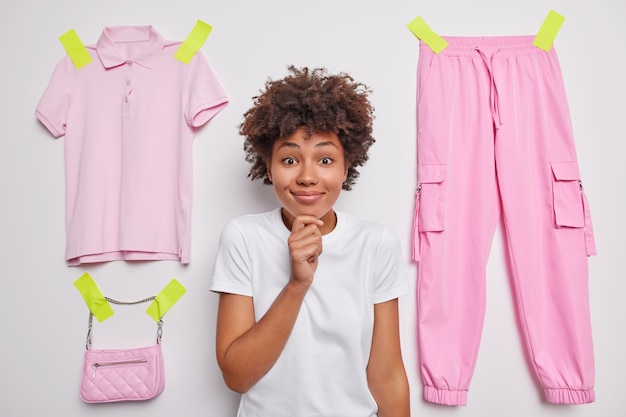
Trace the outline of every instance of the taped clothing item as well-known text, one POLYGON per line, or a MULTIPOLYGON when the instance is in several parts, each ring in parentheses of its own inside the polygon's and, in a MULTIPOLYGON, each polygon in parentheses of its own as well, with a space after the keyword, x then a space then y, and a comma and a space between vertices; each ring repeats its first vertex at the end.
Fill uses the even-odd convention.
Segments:
POLYGON ((69 266, 107 261, 168 260, 189 264, 191 253, 191 218, 193 182, 192 145, 198 129, 209 122, 228 105, 229 100, 214 70, 200 49, 187 65, 173 58, 181 42, 166 40, 153 26, 114 26, 105 28, 96 44, 85 46, 93 61, 79 70, 67 55, 59 61, 36 108, 36 116, 55 138, 64 136, 66 184, 66 229, 67 241, 65 257, 69 266))
POLYGON ((413 257, 419 262, 418 291, 419 348, 425 400, 450 405, 465 405, 478 350, 485 310, 485 269, 494 232, 502 216, 519 317, 531 364, 549 402, 574 404, 594 402, 594 360, 589 309, 587 256, 596 254, 589 208, 582 186, 562 76, 555 50, 544 51, 532 45, 533 36, 509 37, 444 37, 449 46, 437 55, 421 41, 418 74, 418 189, 415 214, 413 257))

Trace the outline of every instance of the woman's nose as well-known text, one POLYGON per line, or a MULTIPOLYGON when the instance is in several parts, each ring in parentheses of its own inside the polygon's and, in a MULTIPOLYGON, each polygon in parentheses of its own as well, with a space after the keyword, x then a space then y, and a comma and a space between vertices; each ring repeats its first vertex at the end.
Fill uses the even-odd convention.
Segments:
POLYGON ((296 180, 298 184, 303 185, 309 185, 317 183, 317 177, 315 168, 315 164, 309 163, 302 164, 296 180))

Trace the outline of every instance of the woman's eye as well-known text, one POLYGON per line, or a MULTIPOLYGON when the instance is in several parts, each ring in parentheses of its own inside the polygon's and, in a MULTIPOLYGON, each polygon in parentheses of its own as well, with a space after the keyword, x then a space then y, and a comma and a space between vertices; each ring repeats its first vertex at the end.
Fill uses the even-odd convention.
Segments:
POLYGON ((332 163, 332 159, 328 157, 325 157, 320 160, 320 164, 327 165, 332 163))
POLYGON ((288 165, 292 165, 296 163, 295 159, 291 157, 288 157, 283 159, 283 162, 288 165))

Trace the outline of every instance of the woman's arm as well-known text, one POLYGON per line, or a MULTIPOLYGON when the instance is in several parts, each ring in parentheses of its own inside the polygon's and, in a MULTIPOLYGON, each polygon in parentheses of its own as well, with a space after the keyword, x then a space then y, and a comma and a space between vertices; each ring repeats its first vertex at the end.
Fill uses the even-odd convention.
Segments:
POLYGON ((380 417, 410 417, 409 386, 401 354, 399 331, 398 306, 398 300, 394 299, 386 302, 374 305, 374 325, 372 345, 367 371, 368 381, 371 392, 378 405, 380 417))
POLYGON ((217 321, 217 329, 216 348, 218 364, 222 372, 226 384, 230 389, 243 394, 262 377, 273 365, 282 351, 292 329, 300 308, 306 289, 288 284, 278 296, 269 311, 255 324, 253 302, 251 297, 224 293, 220 293, 217 321))
POLYGON ((322 239, 318 227, 322 223, 313 216, 297 216, 294 222, 288 244, 290 249, 291 277, 286 285, 260 320, 255 321, 253 298, 240 295, 221 293, 218 308, 216 346, 217 360, 227 386, 236 392, 243 393, 248 391, 274 364, 285 346, 297 317, 305 295, 312 282, 322 248, 322 239))

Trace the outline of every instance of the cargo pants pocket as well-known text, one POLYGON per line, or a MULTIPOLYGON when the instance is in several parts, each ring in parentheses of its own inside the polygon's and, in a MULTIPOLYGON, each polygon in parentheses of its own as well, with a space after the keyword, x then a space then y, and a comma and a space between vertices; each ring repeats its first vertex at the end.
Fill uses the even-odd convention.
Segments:
POLYGON ((553 178, 553 196, 554 218, 556 227, 568 227, 581 228, 585 226, 585 222, 580 176, 577 162, 569 162, 555 163, 551 163, 553 178))
POLYGON ((423 165, 418 167, 418 189, 419 209, 417 214, 418 218, 418 231, 422 232, 441 231, 445 230, 445 213, 446 191, 445 182, 446 166, 438 164, 423 165))
POLYGON ((413 225, 413 235, 412 256, 413 260, 417 261, 421 260, 421 254, 420 233, 427 232, 442 232, 445 228, 446 190, 445 180, 446 172, 446 166, 442 164, 420 164, 418 167, 418 185, 416 194, 415 209, 413 225))
POLYGON ((578 165, 577 161, 570 161, 568 162, 552 162, 551 165, 553 177, 553 202, 555 227, 584 228, 586 249, 588 256, 596 254, 595 242, 588 202, 582 186, 578 165))

